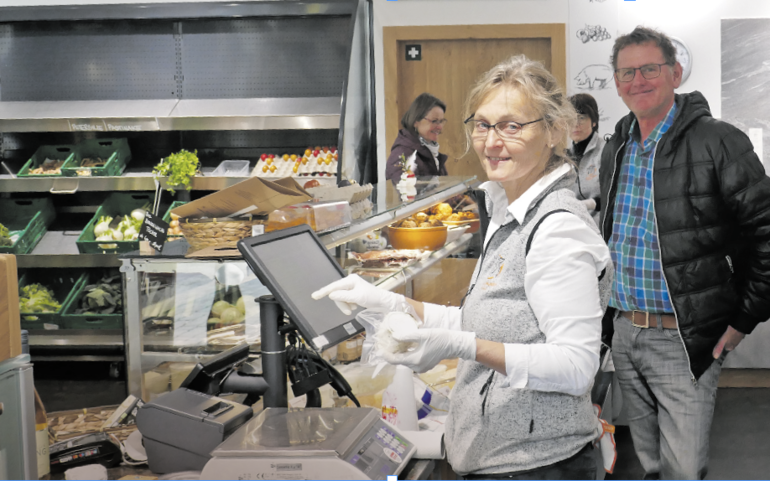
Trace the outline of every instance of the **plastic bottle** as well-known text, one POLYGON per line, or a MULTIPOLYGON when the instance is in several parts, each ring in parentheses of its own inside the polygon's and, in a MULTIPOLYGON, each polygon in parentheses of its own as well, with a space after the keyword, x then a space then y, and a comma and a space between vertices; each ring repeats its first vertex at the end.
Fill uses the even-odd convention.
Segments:
POLYGON ((392 382, 384 392, 382 398, 382 418, 394 425, 397 428, 406 431, 415 431, 419 430, 417 417, 417 407, 414 392, 413 371, 407 367, 399 365, 396 368, 395 374, 392 382))

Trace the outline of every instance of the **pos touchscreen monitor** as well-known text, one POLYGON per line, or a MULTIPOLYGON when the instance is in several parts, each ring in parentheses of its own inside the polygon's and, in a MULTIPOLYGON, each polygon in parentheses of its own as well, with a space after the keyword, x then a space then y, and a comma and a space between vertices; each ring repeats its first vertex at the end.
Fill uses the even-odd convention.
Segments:
POLYGON ((358 308, 348 315, 343 314, 334 302, 327 297, 315 301, 311 296, 313 292, 345 276, 344 272, 309 226, 302 225, 244 239, 238 242, 238 248, 246 261, 257 277, 269 290, 292 320, 305 340, 317 350, 327 349, 365 330, 355 319, 355 315, 362 309, 358 308))

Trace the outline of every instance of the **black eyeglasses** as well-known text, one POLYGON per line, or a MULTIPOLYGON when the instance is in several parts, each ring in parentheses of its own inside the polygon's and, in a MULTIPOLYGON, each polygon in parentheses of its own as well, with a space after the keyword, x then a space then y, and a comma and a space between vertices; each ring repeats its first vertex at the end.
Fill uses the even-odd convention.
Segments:
POLYGON ((638 68, 620 68, 615 70, 615 75, 618 81, 623 82, 629 82, 634 79, 636 70, 639 70, 643 78, 650 80, 659 77, 661 72, 661 67, 664 65, 671 65, 668 63, 661 63, 659 64, 650 64, 644 65, 638 68))
POLYGON ((473 129, 471 136, 475 138, 485 138, 490 130, 493 128, 501 139, 510 140, 518 138, 524 126, 532 124, 543 120, 543 118, 524 123, 521 123, 513 121, 503 121, 493 124, 489 124, 483 121, 474 119, 473 115, 464 121, 466 125, 471 122, 473 122, 473 129))

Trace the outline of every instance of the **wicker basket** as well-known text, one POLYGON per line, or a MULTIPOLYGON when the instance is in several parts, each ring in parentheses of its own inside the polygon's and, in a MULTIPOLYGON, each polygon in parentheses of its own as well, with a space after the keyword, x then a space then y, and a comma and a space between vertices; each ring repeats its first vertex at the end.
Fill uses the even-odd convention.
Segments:
POLYGON ((239 240, 252 236, 252 226, 259 224, 264 224, 266 220, 254 218, 249 220, 217 219, 208 219, 204 220, 192 219, 180 219, 180 227, 182 232, 190 247, 190 252, 213 246, 234 246, 239 240))

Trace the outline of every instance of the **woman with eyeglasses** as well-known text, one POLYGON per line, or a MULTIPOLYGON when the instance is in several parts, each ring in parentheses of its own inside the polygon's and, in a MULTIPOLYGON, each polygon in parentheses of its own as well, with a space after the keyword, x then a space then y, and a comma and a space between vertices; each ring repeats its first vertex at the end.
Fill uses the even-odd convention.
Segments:
POLYGON ((576 94, 569 98, 577 113, 577 121, 570 134, 572 145, 569 152, 577 167, 577 183, 572 187, 577 197, 586 207, 591 214, 595 222, 599 225, 600 219, 600 199, 599 168, 601 161, 601 155, 605 142, 598 131, 599 114, 596 100, 590 94, 576 94))
POLYGON ((599 365, 601 321, 608 299, 613 271, 609 251, 591 217, 570 188, 576 177, 565 150, 577 114, 554 77, 542 64, 517 55, 488 71, 471 91, 466 108, 467 136, 490 180, 482 185, 491 217, 482 252, 461 308, 423 303, 375 287, 356 276, 349 276, 314 293, 313 298, 328 296, 349 313, 350 304, 390 311, 413 312, 419 319, 419 328, 404 328, 402 324, 385 326, 398 342, 413 343, 407 351, 382 353, 390 363, 405 365, 420 373, 429 370, 443 359, 460 358, 445 431, 447 458, 455 472, 469 479, 596 479, 596 464, 592 444, 600 431, 589 393, 599 365))
POLYGON ((446 121, 445 117, 446 107, 445 103, 428 93, 423 93, 415 99, 401 120, 402 127, 391 149, 386 168, 386 177, 396 183, 401 179, 401 175, 407 170, 417 176, 426 176, 447 175, 446 164, 447 156, 439 152, 438 138, 446 121))

